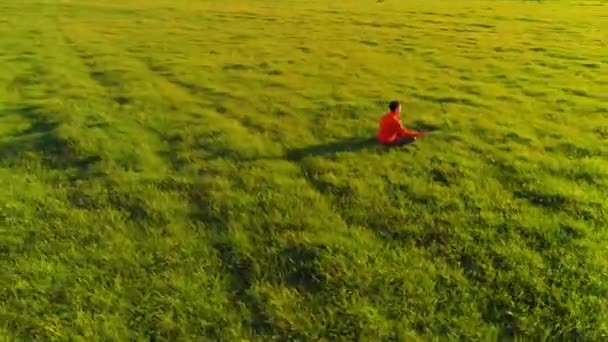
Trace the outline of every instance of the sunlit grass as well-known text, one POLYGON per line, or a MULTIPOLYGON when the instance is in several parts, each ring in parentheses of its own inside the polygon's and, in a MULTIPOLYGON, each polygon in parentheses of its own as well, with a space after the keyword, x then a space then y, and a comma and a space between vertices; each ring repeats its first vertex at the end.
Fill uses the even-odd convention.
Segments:
POLYGON ((0 3, 0 266, 0 334, 10 340, 54 339, 115 340, 141 339, 278 340, 385 340, 440 339, 489 340, 514 337, 538 339, 604 340, 608 332, 608 280, 605 243, 608 217, 608 72, 606 7, 598 2, 452 1, 316 2, 75 0, 57 1, 27 0, 0 3), (371 143, 379 120, 391 99, 402 100, 407 127, 430 130, 430 136, 407 148, 388 150, 371 143))

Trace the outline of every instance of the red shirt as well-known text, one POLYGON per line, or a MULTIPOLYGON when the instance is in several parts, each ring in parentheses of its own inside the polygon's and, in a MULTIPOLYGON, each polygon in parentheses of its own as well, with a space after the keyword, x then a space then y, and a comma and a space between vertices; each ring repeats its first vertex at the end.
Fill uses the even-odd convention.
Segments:
POLYGON ((382 116, 378 133, 377 138, 380 143, 387 144, 391 144, 397 142, 399 138, 406 137, 416 137, 418 133, 410 131, 403 127, 401 119, 399 117, 399 113, 395 112, 388 112, 382 116))

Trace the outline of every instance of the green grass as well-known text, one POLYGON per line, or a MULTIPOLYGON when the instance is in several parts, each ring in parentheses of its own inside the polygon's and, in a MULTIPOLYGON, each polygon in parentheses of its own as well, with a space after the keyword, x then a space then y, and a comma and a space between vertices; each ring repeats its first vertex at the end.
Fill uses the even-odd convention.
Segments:
POLYGON ((598 1, 387 1, 103 0, 11 0, 0 3, 0 335, 5 340, 262 340, 471 340, 550 339, 598 341, 608 338, 608 19, 608 6, 598 1), (370 143, 389 99, 401 99, 407 127, 431 130, 430 136, 406 148, 387 150, 370 143))

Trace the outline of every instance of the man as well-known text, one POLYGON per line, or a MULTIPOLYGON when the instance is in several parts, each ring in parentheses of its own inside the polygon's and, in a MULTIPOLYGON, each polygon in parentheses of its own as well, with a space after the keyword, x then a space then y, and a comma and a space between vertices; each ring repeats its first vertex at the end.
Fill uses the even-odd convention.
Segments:
POLYGON ((389 105, 390 112, 383 115, 380 121, 380 127, 377 136, 377 140, 382 144, 392 146, 399 146, 411 143, 415 141, 417 137, 422 137, 426 135, 426 132, 419 132, 405 129, 400 118, 401 106, 398 101, 391 101, 389 105))

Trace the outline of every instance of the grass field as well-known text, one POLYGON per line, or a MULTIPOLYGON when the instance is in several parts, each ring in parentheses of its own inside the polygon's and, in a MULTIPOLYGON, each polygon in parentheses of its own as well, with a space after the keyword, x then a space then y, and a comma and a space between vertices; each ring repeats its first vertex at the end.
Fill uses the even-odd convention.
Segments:
POLYGON ((0 334, 2 340, 289 340, 364 341, 548 339, 606 341, 608 333, 608 3, 562 1, 387 1, 122 0, 9 0, 0 2, 0 334), (369 141, 390 99, 402 100, 405 125, 431 131, 428 137, 405 148, 386 150, 369 141))

